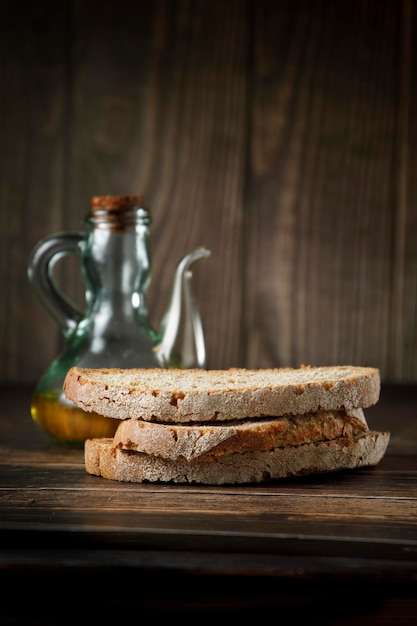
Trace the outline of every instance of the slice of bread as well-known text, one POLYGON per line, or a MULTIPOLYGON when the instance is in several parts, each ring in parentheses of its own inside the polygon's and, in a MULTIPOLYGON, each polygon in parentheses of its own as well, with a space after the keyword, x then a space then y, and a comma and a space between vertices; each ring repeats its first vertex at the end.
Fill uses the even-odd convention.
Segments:
POLYGON ((313 367, 304 366, 298 369, 287 368, 250 370, 237 368, 225 370, 180 369, 93 369, 73 367, 68 371, 64 384, 64 392, 67 398, 86 411, 121 420, 133 418, 142 420, 179 423, 233 420, 251 417, 274 417, 303 414, 320 410, 333 410, 365 408, 377 402, 380 394, 380 374, 377 368, 353 366, 313 367))
POLYGON ((230 454, 216 458, 208 462, 200 461, 172 460, 113 447, 113 439, 88 439, 85 443, 85 465, 87 473, 113 480, 138 483, 153 482, 194 483, 212 485, 247 483, 257 483, 284 478, 344 470, 377 465, 384 455, 389 442, 389 433, 369 431, 361 435, 293 446, 278 447, 268 451, 254 451, 230 454))
POLYGON ((362 409, 358 409, 349 415, 344 411, 321 411, 298 416, 275 418, 258 418, 215 423, 186 425, 166 424, 129 419, 121 421, 113 440, 113 446, 174 460, 178 459, 207 461, 235 452, 272 450, 278 446, 293 446, 316 441, 329 440, 339 437, 351 437, 367 431, 368 427, 362 409))

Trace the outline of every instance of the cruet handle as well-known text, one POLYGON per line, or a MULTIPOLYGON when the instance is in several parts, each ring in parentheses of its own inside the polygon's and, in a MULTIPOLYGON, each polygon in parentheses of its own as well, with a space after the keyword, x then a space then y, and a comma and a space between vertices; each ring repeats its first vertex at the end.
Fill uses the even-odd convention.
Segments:
POLYGON ((65 337, 70 335, 75 329, 84 316, 59 289, 54 281, 53 270, 55 263, 64 256, 75 253, 81 254, 81 245, 86 237, 81 233, 57 233, 41 240, 35 247, 30 256, 28 266, 28 278, 35 292, 46 309, 58 323, 65 337))

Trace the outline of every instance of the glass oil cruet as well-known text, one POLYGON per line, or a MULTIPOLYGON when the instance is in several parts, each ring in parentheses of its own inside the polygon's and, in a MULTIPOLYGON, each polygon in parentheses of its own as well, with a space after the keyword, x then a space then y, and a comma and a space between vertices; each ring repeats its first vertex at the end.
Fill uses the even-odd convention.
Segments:
POLYGON ((110 367, 130 368, 157 367, 206 368, 206 351, 201 319, 192 290, 190 268, 196 260, 210 255, 210 251, 201 245, 180 261, 175 271, 170 301, 158 332, 150 324, 147 303, 147 292, 151 278, 149 227, 152 220, 150 210, 143 207, 143 196, 97 196, 92 198, 90 212, 85 216, 83 233, 58 233, 45 238, 36 245, 29 259, 28 278, 34 290, 47 310, 57 322, 65 338, 65 349, 52 363, 37 385, 32 398, 31 413, 33 420, 57 442, 80 448, 88 437, 113 437, 119 421, 85 412, 66 399, 63 393, 63 384, 67 371, 73 366, 93 368, 110 367), (55 282, 53 272, 55 261, 67 254, 79 254, 85 289, 86 312, 82 312, 64 295, 55 282))

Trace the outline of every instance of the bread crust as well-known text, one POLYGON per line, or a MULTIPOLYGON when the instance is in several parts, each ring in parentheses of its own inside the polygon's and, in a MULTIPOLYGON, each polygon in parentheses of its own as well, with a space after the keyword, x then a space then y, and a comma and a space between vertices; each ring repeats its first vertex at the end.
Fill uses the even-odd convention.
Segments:
POLYGON ((359 409, 349 416, 345 411, 323 411, 297 416, 277 418, 238 420, 231 422, 200 424, 196 423, 185 425, 154 423, 138 420, 122 420, 113 438, 113 446, 174 460, 181 459, 207 461, 232 453, 250 450, 270 450, 278 446, 291 445, 298 445, 315 441, 330 440, 339 437, 351 437, 367 431, 368 427, 362 410, 359 409))
POLYGON ((236 420, 251 417, 276 417, 288 415, 298 415, 321 410, 333 410, 365 408, 377 402, 380 394, 380 376, 378 368, 351 366, 317 367, 303 367, 296 369, 288 368, 251 370, 236 368, 224 370, 129 369, 93 369, 73 367, 68 371, 64 384, 64 392, 67 398, 86 411, 117 419, 139 419, 147 421, 182 423, 236 420))
POLYGON ((291 477, 309 475, 377 465, 384 455, 389 442, 389 433, 370 431, 354 437, 341 437, 336 439, 293 446, 278 447, 268 451, 253 451, 229 454, 216 458, 209 462, 200 461, 172 460, 113 447, 113 439, 90 439, 85 441, 85 465, 87 473, 111 480, 136 483, 153 482, 193 483, 211 485, 266 482, 291 477))

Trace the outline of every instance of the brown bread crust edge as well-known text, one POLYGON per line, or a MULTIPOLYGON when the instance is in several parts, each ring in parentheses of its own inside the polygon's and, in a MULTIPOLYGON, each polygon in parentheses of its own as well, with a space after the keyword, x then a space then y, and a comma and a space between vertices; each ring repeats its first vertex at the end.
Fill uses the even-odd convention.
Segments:
POLYGON ((137 483, 152 482, 194 483, 212 485, 247 483, 256 483, 296 476, 302 476, 377 465, 385 454, 390 438, 389 433, 369 431, 362 435, 350 438, 343 437, 329 441, 276 448, 270 451, 255 451, 231 454, 206 462, 201 461, 169 460, 137 452, 113 448, 113 439, 90 439, 85 441, 85 466, 88 473, 112 480, 137 483))

